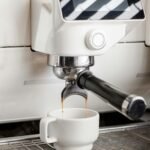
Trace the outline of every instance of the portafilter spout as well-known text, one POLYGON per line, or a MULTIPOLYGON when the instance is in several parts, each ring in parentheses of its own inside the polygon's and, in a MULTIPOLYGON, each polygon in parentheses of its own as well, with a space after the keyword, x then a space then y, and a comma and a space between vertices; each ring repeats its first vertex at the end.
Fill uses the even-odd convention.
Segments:
POLYGON ((70 80, 72 81, 66 81, 66 85, 61 94, 61 97, 62 101, 69 97, 73 95, 78 95, 82 97, 83 97, 86 101, 88 96, 86 90, 82 89, 77 85, 75 80, 70 80))

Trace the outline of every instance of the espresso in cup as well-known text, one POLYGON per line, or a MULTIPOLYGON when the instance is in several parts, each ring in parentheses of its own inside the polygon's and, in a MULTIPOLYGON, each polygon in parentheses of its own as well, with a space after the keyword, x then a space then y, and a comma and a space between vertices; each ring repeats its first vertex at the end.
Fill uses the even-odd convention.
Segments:
POLYGON ((54 143, 54 147, 58 150, 92 150, 93 144, 97 139, 99 134, 99 116, 98 112, 94 111, 94 110, 78 108, 64 108, 62 113, 62 109, 49 112, 46 118, 41 119, 40 126, 40 137, 43 142, 48 143, 54 143))

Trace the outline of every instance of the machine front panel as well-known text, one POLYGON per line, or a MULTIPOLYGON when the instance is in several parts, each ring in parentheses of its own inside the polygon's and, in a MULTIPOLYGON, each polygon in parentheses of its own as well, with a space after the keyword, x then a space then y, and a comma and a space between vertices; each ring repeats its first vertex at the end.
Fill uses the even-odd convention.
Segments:
POLYGON ((114 19, 119 20, 141 19, 145 18, 144 17, 144 13, 142 7, 141 0, 60 0, 60 5, 62 10, 62 14, 65 20, 71 21, 76 20, 110 20, 114 19))

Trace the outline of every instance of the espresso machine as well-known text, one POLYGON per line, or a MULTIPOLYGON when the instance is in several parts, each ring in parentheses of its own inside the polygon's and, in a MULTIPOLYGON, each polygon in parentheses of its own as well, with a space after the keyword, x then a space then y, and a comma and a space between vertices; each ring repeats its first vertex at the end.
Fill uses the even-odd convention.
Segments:
MULTIPOLYGON (((77 0, 51 0, 47 1, 39 0, 31 0, 32 10, 32 50, 41 52, 49 55, 48 64, 53 67, 53 73, 59 78, 64 80, 65 86, 61 93, 62 101, 72 95, 78 95, 86 99, 88 98, 87 90, 91 91, 103 99, 114 108, 129 118, 135 120, 139 119, 144 114, 146 107, 146 102, 143 97, 133 94, 128 94, 116 88, 109 83, 94 75, 94 72, 89 71, 94 64, 94 57, 98 55, 100 60, 102 55, 109 52, 114 45, 120 41, 136 27, 142 23, 145 19, 145 16, 142 4, 140 0, 77 0)), ((113 72, 113 68, 106 68, 112 70, 113 72)))
POLYGON ((148 110, 150 107, 150 66, 150 47, 150 24, 150 5, 149 0, 95 0, 91 1, 75 0, 77 1, 69 0, 6 0, 0 2, 0 94, 0 124, 33 120, 38 120, 44 116, 50 111, 61 108, 61 97, 65 99, 64 107, 84 107, 84 99, 88 97, 88 108, 98 111, 101 114, 114 112, 114 108, 131 119, 137 119, 144 113, 146 102, 148 110), (134 106, 141 107, 134 110, 134 115, 130 115, 132 111, 129 111, 129 106, 134 109, 134 106))

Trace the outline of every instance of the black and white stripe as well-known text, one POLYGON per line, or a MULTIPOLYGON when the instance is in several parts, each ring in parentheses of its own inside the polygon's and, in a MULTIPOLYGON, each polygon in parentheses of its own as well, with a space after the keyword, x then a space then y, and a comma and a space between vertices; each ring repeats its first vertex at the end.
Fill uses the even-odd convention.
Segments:
POLYGON ((116 19, 120 20, 135 19, 142 19, 144 18, 144 14, 140 0, 60 0, 60 4, 62 9, 62 12, 64 19, 71 21, 76 20, 105 20, 116 19))

